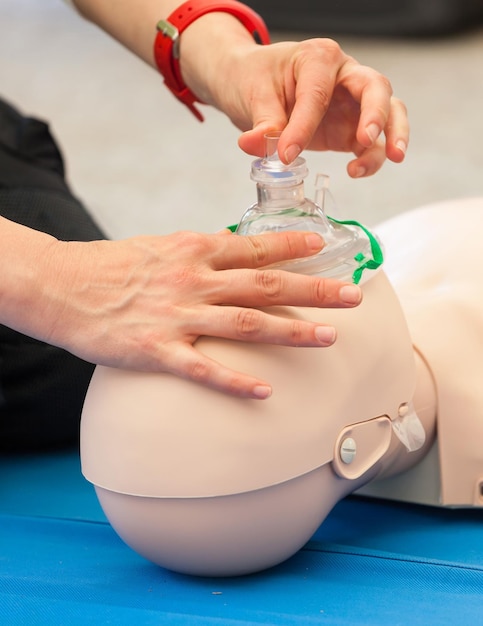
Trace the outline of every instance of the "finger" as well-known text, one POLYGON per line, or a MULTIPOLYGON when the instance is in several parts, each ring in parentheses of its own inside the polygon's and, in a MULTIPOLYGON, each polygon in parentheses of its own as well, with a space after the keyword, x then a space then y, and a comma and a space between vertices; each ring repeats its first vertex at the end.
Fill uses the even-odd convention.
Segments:
POLYGON ((266 269, 257 271, 247 270, 229 270, 215 273, 213 280, 218 289, 212 292, 214 297, 219 297, 221 293, 224 300, 215 304, 228 304, 241 306, 262 307, 278 305, 314 307, 340 308, 357 306, 362 301, 362 291, 358 286, 333 279, 303 275, 274 269, 266 269))
POLYGON ((254 99, 252 113, 253 127, 241 135, 238 140, 239 147, 248 154, 261 157, 265 156, 265 135, 270 132, 277 131, 284 128, 287 123, 287 115, 280 101, 275 97, 273 91, 266 95, 263 92, 254 99))
POLYGON ((282 132, 279 142, 279 153, 281 160, 287 164, 291 162, 307 147, 325 115, 330 104, 336 82, 338 72, 343 61, 343 54, 338 44, 330 39, 313 39, 301 43, 294 69, 295 88, 293 108, 287 125, 282 132))
POLYGON ((236 397, 258 399, 266 399, 272 394, 271 386, 264 380, 228 368, 203 354, 187 343, 170 351, 170 358, 166 369, 166 362, 163 358, 163 371, 167 370, 180 377, 203 385, 212 389, 220 391, 236 397))
MULTIPOLYGON (((192 321, 196 336, 207 335, 251 343, 259 343, 297 347, 326 347, 333 344, 336 338, 335 328, 329 325, 317 323, 302 319, 295 319, 286 315, 283 309, 273 314, 253 308, 244 308, 228 306, 220 306, 218 307, 206 307, 203 313, 198 312, 196 316, 192 321)), ((185 327, 189 330, 189 324, 185 327)))
POLYGON ((404 160, 409 139, 409 125, 406 108, 403 102, 396 98, 392 98, 391 109, 385 131, 386 137, 386 153, 388 158, 392 161, 398 163, 404 160))
POLYGON ((313 255, 321 251, 324 244, 322 237, 318 233, 291 231, 280 233, 267 233, 255 236, 247 236, 233 235, 229 237, 224 234, 219 234, 212 237, 213 247, 211 256, 213 269, 219 270, 237 268, 257 268, 279 262, 313 255))
POLYGON ((256 91, 252 95, 249 102, 250 109, 248 114, 251 121, 251 128, 246 130, 238 139, 238 144, 240 148, 249 154, 261 157, 265 155, 265 144, 264 135, 270 132, 281 130, 287 125, 288 113, 286 110, 286 98, 277 85, 273 83, 272 68, 270 66, 270 71, 264 75, 262 71, 256 86, 256 91))
POLYGON ((353 178, 361 178, 365 176, 369 176, 375 173, 381 168, 386 158, 386 151, 384 142, 382 140, 378 140, 375 144, 368 149, 363 150, 359 156, 348 164, 347 169, 349 175, 353 178))
POLYGON ((341 82, 348 90, 356 101, 360 103, 360 117, 356 135, 357 141, 366 148, 370 147, 375 143, 386 126, 390 113, 392 93, 392 85, 386 77, 371 68, 356 64, 352 60, 347 62, 341 73, 341 82))
POLYGON ((282 122, 270 121, 257 123, 254 128, 243 133, 238 139, 238 144, 241 149, 248 154, 259 157, 265 156, 265 135, 269 133, 285 127, 286 123, 286 118, 284 115, 284 121, 282 122))

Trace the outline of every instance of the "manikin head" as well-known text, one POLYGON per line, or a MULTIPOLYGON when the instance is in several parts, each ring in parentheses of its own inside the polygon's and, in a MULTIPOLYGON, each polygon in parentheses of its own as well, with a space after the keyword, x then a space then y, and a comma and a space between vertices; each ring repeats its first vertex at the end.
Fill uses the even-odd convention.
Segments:
MULTIPOLYGON (((94 484, 102 507, 115 530, 128 545, 152 562, 176 571, 199 575, 238 575, 265 569, 288 558, 304 545, 340 498, 374 478, 398 436, 404 439, 411 427, 411 402, 415 388, 414 356, 405 320, 392 288, 382 271, 365 283, 363 304, 352 310, 279 309, 279 314, 317 319, 337 326, 338 342, 326 349, 268 346, 208 338, 200 339, 198 346, 210 356, 234 368, 253 372, 273 383, 273 396, 263 401, 233 398, 168 374, 148 374, 98 367, 94 374, 83 412, 81 434, 82 469, 86 478, 94 484)), ((410 439, 406 447, 418 447, 410 439)))
MULTIPOLYGON (((198 349, 235 370, 249 372, 271 382, 274 394, 264 401, 235 398, 168 374, 147 374, 97 367, 85 401, 81 425, 82 470, 86 478, 95 485, 99 500, 112 526, 129 546, 150 560, 175 571, 206 576, 239 575, 268 568, 291 556, 308 541, 336 503, 345 495, 375 477, 401 440, 409 451, 421 447, 424 436, 411 404, 416 388, 415 360, 406 322, 397 298, 383 271, 373 274, 364 284, 364 303, 351 310, 286 308, 271 309, 270 313, 335 325, 339 336, 334 346, 322 349, 261 345, 205 337, 197 341, 198 349)), ((268 230, 318 229, 327 243, 321 254, 284 269, 350 279, 351 273, 364 271, 369 245, 362 231, 328 221, 322 209, 304 197, 303 180, 308 171, 302 158, 287 166, 278 160, 276 136, 267 139, 266 158, 254 162, 252 170, 259 201, 243 217, 238 230, 240 235, 268 230)))
MULTIPOLYGON (((353 310, 278 308, 270 313, 335 325, 339 337, 333 347, 322 349, 281 347, 208 338, 198 340, 197 348, 235 370, 249 372, 271 382, 274 394, 264 401, 235 398, 168 374, 146 374, 97 367, 85 401, 81 430, 82 472, 95 485, 98 497, 111 524, 128 545, 153 562, 176 571, 201 575, 238 575, 267 568, 285 560, 305 544, 339 499, 376 476, 397 440, 411 451, 421 446, 424 435, 411 407, 416 385, 415 360, 407 326, 398 300, 384 272, 368 272, 362 305, 353 310)), ((267 142, 267 158, 255 162, 251 172, 257 183, 258 202, 245 214, 238 232, 314 228, 323 234, 327 244, 321 254, 285 269, 349 278, 367 267, 368 240, 360 231, 328 221, 322 210, 304 197, 305 160, 299 158, 289 167, 278 161, 274 138, 267 142)))

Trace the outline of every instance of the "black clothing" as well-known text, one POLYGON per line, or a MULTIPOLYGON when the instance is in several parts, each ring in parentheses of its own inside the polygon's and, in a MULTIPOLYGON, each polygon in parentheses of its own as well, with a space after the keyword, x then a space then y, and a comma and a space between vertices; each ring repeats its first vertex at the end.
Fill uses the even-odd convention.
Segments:
MULTIPOLYGON (((79 421, 85 395, 94 367, 65 351, 36 340, 0 325, 0 452, 14 452, 61 446, 78 443, 79 421)), ((40 120, 25 117, 5 102, 0 99, 0 215, 13 221, 50 234, 58 239, 85 241, 104 239, 104 235, 83 206, 72 194, 64 178, 64 166, 61 153, 46 124, 40 120)))

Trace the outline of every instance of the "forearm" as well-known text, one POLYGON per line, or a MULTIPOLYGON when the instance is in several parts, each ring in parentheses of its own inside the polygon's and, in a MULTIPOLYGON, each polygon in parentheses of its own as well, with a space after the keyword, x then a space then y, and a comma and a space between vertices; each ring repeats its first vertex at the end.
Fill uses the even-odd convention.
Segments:
MULTIPOLYGON (((205 15, 188 27, 180 38, 180 62, 182 75, 187 85, 200 99, 209 104, 217 104, 216 90, 221 77, 228 77, 227 68, 230 64, 230 54, 247 46, 252 47, 256 45, 251 35, 236 18, 226 13, 217 12, 205 15)), ((83 16, 97 25, 151 66, 155 68, 153 49, 156 32, 156 25, 161 19, 165 19, 181 4, 181 0, 82 0, 74 0, 76 7, 83 16)))
POLYGON ((49 273, 52 279, 56 271, 53 267, 52 272, 48 271, 51 252, 57 241, 54 237, 13 222, 0 216, 0 248, 2 252, 2 271, 0 275, 0 323, 25 334, 43 340, 47 338, 49 325, 45 309, 45 291, 49 289, 49 273))

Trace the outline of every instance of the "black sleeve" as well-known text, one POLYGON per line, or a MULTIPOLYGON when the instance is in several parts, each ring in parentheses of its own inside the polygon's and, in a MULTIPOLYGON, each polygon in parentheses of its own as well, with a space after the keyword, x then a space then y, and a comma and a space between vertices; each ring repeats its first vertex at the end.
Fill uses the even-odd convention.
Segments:
MULTIPOLYGON (((0 325, 0 454, 77 444, 80 416, 85 395, 94 367, 63 350, 33 339, 0 325)), ((91 241, 106 238, 86 210, 71 192, 65 180, 62 155, 45 122, 22 115, 0 99, 0 215, 19 223, 50 234, 61 240, 91 241)))

